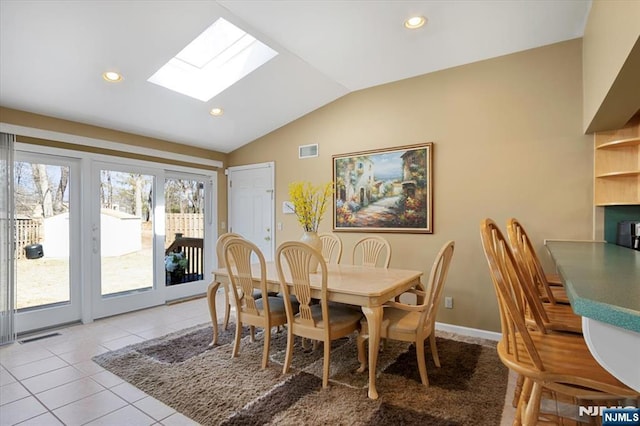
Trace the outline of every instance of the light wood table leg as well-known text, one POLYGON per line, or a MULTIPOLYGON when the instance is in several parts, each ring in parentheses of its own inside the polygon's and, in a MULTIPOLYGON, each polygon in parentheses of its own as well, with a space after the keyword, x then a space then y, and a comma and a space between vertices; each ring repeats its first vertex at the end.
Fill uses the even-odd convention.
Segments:
POLYGON ((218 336, 218 324, 216 306, 216 296, 220 283, 214 280, 209 286, 207 290, 207 298, 213 329, 213 334, 212 341, 208 346, 213 346, 217 344, 218 336))
POLYGON ((378 398, 378 394, 375 383, 376 379, 377 362, 380 340, 380 329, 383 316, 383 309, 381 305, 377 307, 362 307, 362 310, 368 322, 369 334, 368 362, 369 374, 369 384, 368 397, 374 400, 378 398))

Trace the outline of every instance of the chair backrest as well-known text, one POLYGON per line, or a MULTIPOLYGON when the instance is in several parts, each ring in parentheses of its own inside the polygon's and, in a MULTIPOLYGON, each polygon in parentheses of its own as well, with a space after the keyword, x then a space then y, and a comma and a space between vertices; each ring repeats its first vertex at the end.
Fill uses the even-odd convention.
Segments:
POLYGON ((455 245, 454 241, 447 241, 440 250, 433 263, 425 290, 426 294, 423 303, 426 307, 422 314, 421 323, 430 324, 434 323, 446 279, 453 254, 455 245))
POLYGON ((377 266, 382 258, 381 266, 385 268, 389 267, 391 256, 391 247, 387 240, 378 236, 370 236, 359 239, 354 246, 352 254, 352 264, 360 264, 364 266, 377 266), (381 258, 382 253, 385 253, 385 257, 381 258))
MULTIPOLYGON (((230 290, 233 295, 235 305, 238 309, 253 315, 260 315, 261 311, 256 307, 256 300, 252 296, 254 288, 254 280, 260 279, 260 288, 263 295, 267 295, 266 270, 266 263, 263 254, 257 246, 248 240, 235 237, 237 238, 228 238, 223 247, 223 258, 228 274, 231 283, 230 290), (260 267, 259 276, 254 276, 252 270, 252 258, 257 257, 260 267)), ((269 309, 268 297, 264 297, 262 302, 264 311, 268 313, 269 309)))
MULTIPOLYGON (((329 319, 327 299, 327 265, 321 253, 303 242, 293 241, 281 243, 276 252, 276 265, 285 304, 285 308, 289 324, 293 324, 293 311, 290 298, 291 292, 287 283, 292 283, 295 296, 299 304, 299 311, 300 323, 307 327, 318 327, 311 313, 312 300, 311 295, 311 277, 319 277, 321 286, 320 299, 321 303, 323 324, 329 324, 329 319), (315 258, 318 262, 318 273, 312 273, 310 269, 310 262, 315 258)), ((330 327, 324 327, 327 334, 330 327)))
MULTIPOLYGON (((544 367, 541 359, 535 347, 525 321, 525 314, 527 307, 537 296, 530 293, 522 283, 524 279, 511 250, 501 231, 492 219, 484 219, 481 224, 481 237, 484 251, 499 305, 503 345, 506 352, 517 360, 528 358, 536 369, 543 371, 544 367), (521 336, 525 348, 519 347, 516 343, 516 334, 521 336)), ((545 327, 538 315, 534 315, 539 330, 546 332, 545 327)))
POLYGON ((546 297, 550 303, 555 304, 556 302, 539 259, 533 246, 524 228, 515 218, 510 218, 507 223, 508 236, 511 248, 514 253, 519 266, 524 274, 526 274, 534 286, 541 298, 546 297))
POLYGON ((322 254, 324 258, 327 263, 340 263, 342 252, 343 247, 342 242, 339 237, 331 233, 323 233, 318 235, 322 243, 322 254))
POLYGON ((239 234, 228 232, 229 233, 224 233, 219 236, 216 242, 216 252, 218 268, 222 268, 226 267, 225 260, 224 262, 223 248, 226 241, 232 238, 244 238, 239 234))

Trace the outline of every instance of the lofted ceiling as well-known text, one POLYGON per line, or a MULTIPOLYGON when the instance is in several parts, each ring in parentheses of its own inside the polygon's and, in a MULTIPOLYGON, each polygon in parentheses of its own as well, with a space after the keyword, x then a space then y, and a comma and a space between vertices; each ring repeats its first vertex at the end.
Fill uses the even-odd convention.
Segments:
POLYGON ((0 0, 0 106, 114 129, 227 153, 256 139, 350 92, 414 76, 583 36, 584 28, 591 4, 591 0, 480 0, 396 1, 282 0, 116 1, 0 0), (148 78, 220 16, 263 41, 280 54, 206 103, 147 82, 148 78), (424 15, 429 21, 418 30, 405 30, 403 21, 413 15, 424 15), (123 74, 123 81, 115 84, 104 81, 101 74, 113 69, 123 74), (214 107, 224 108, 224 115, 214 118, 208 112, 214 107))

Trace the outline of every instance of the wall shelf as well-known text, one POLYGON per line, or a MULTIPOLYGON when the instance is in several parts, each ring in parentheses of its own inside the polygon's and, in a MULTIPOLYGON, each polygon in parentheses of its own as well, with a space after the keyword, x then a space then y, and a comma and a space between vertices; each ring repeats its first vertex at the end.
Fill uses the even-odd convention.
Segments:
POLYGON ((636 115, 624 128, 618 130, 603 132, 597 132, 594 137, 595 158, 594 163, 594 202, 596 206, 619 205, 640 205, 640 115, 636 115))
POLYGON ((595 177, 597 178, 615 177, 624 176, 636 176, 640 174, 640 171, 636 170, 631 170, 627 171, 620 171, 605 173, 600 174, 595 177))
POLYGON ((634 137, 636 138, 631 138, 616 140, 611 141, 603 143, 599 145, 596 145, 596 149, 604 149, 622 147, 633 146, 640 145, 640 137, 634 137))

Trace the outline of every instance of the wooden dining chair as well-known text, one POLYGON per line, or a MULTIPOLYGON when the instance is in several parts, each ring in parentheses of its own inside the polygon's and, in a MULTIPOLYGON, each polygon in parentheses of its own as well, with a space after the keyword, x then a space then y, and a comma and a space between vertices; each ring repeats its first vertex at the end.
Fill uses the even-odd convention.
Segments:
POLYGON ((524 268, 528 269, 538 289, 541 299, 554 305, 558 303, 569 305, 569 300, 565 290, 561 285, 552 286, 549 281, 549 276, 544 270, 531 241, 524 228, 516 218, 510 218, 507 223, 509 242, 519 264, 524 268))
POLYGON ((368 236, 362 238, 355 243, 352 253, 352 264, 356 265, 357 264, 365 266, 379 266, 385 268, 389 267, 391 256, 391 246, 387 240, 379 236, 368 236))
POLYGON ((320 233, 319 237, 322 243, 322 254, 324 258, 327 263, 334 263, 339 264, 341 259, 343 247, 341 239, 333 233, 320 233))
POLYGON ((283 374, 287 374, 292 361, 294 341, 294 336, 298 336, 316 341, 323 342, 324 350, 322 387, 328 387, 330 361, 331 341, 347 336, 358 329, 362 313, 336 304, 329 306, 328 301, 328 276, 327 265, 320 251, 316 250, 304 243, 295 241, 282 243, 278 248, 276 254, 276 267, 281 285, 287 318, 287 346, 283 374), (312 291, 311 282, 313 276, 316 289, 320 290, 319 303, 312 303, 312 291), (299 304, 299 313, 295 313, 290 300, 291 292, 289 284, 292 284, 293 293, 299 304), (309 266, 312 258, 318 259, 319 267, 319 273, 312 274, 309 266))
POLYGON ((640 394, 626 386, 609 373, 593 358, 582 336, 569 333, 549 333, 539 315, 534 315, 538 326, 534 331, 528 326, 525 317, 527 307, 538 297, 523 283, 525 279, 518 266, 514 254, 497 225, 490 219, 484 219, 481 224, 481 237, 483 248, 499 305, 502 335, 497 347, 498 354, 505 367, 524 377, 524 383, 517 406, 514 424, 534 425, 541 421, 557 420, 561 413, 550 415, 540 413, 540 403, 543 391, 549 391, 577 401, 617 400, 630 399, 638 401, 640 394), (549 416, 557 417, 552 420, 549 416))
MULTIPOLYGON (((454 250, 454 241, 448 241, 440 250, 433 263, 425 291, 414 289, 407 291, 418 296, 422 303, 417 305, 411 305, 394 301, 389 301, 383 305, 384 309, 380 338, 415 343, 416 355, 421 382, 425 386, 429 385, 428 377, 426 368, 424 347, 426 339, 429 339, 431 352, 436 366, 441 367, 436 344, 435 331, 435 320, 443 289, 454 250)), ((358 356, 361 365, 357 372, 364 372, 367 366, 365 347, 364 343, 368 336, 368 323, 364 318, 361 322, 361 330, 357 338, 358 356)))
MULTIPOLYGON (((223 252, 224 245, 229 239, 234 238, 243 238, 240 234, 228 232, 229 233, 224 233, 219 236, 216 242, 216 251, 218 268, 225 268, 226 266, 224 259, 224 250, 223 252)), ((223 323, 223 327, 226 331, 229 322, 231 309, 231 301, 230 294, 228 286, 224 286, 225 304, 225 311, 223 323)))
MULTIPOLYGON (((243 238, 242 235, 234 233, 225 233, 220 235, 216 243, 216 252, 218 260, 218 268, 226 268, 223 256, 223 247, 226 242, 227 241, 232 238, 243 238)), ((230 313, 232 309, 230 291, 226 285, 224 288, 225 300, 225 311, 223 323, 223 326, 226 331, 230 318, 230 313)), ((262 292, 258 289, 254 289, 251 296, 255 299, 262 297, 262 292)), ((269 296, 275 296, 276 292, 268 292, 269 296)))
POLYGON ((266 368, 268 363, 271 333, 271 328, 286 324, 287 320, 283 298, 268 296, 266 277, 266 264, 263 254, 257 246, 248 240, 239 238, 228 238, 223 247, 223 257, 230 281, 230 291, 236 310, 236 329, 232 357, 238 356, 240 349, 240 344, 243 325, 250 325, 251 343, 255 340, 254 332, 256 326, 264 328, 264 346, 262 362, 262 368, 266 368), (257 258, 260 266, 259 276, 254 276, 252 270, 252 261, 257 258), (256 279, 260 282, 259 291, 262 297, 254 299, 253 294, 256 279))
MULTIPOLYGON (((365 266, 379 267, 388 268, 390 263, 391 255, 391 246, 387 240, 378 236, 369 236, 362 238, 355 243, 352 253, 352 264, 359 264, 365 266)), ((396 296, 396 301, 400 302, 400 296, 396 296)), ((417 290, 423 290, 423 287, 419 286, 418 285, 417 290)), ((384 345, 385 340, 383 340, 384 345)))

